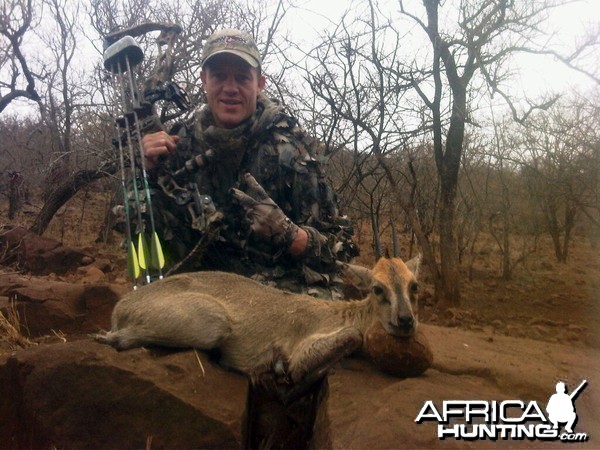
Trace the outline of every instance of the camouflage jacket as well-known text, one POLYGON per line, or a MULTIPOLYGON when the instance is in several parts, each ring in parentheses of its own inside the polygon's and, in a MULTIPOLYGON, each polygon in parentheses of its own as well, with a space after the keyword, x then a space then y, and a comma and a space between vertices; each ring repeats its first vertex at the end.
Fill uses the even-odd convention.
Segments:
POLYGON ((214 127, 212 115, 205 105, 188 122, 180 124, 172 130, 180 136, 175 154, 151 173, 154 219, 168 264, 172 271, 217 270, 239 273, 279 287, 330 297, 323 290, 333 292, 330 288, 338 283, 336 261, 349 261, 359 253, 352 240, 353 230, 348 220, 340 214, 336 195, 326 180, 323 171, 325 157, 319 153, 319 146, 277 102, 260 97, 255 115, 233 130, 214 127), (244 221, 242 208, 232 201, 230 190, 241 186, 241 177, 246 171, 250 172, 290 219, 305 230, 309 237, 309 244, 303 256, 293 258, 286 249, 274 248, 250 235, 244 221), (190 164, 199 155, 204 157, 202 165, 190 164))

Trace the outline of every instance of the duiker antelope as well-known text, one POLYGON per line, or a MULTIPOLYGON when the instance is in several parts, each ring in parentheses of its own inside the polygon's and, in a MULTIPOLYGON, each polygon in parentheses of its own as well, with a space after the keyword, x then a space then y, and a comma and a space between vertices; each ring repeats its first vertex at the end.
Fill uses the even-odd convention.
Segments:
POLYGON ((128 293, 116 304, 112 316, 112 330, 97 339, 121 350, 147 345, 220 350, 220 364, 252 375, 260 367, 271 367, 285 373, 285 378, 295 383, 321 377, 335 362, 359 348, 363 343, 363 334, 379 320, 387 332, 396 336, 408 336, 414 333, 417 325, 417 276, 420 257, 405 263, 399 258, 381 258, 371 272, 371 291, 365 299, 356 301, 325 301, 272 288, 236 274, 217 272, 201 272, 175 275, 128 293))

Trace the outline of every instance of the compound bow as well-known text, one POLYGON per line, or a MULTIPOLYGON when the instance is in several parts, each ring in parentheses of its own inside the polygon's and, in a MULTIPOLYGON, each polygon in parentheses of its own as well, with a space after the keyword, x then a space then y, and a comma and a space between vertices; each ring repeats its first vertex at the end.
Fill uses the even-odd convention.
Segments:
POLYGON ((127 262, 128 272, 135 287, 143 269, 145 283, 151 283, 151 270, 158 272, 158 278, 162 278, 165 262, 161 244, 156 230, 147 170, 141 140, 142 134, 163 130, 162 122, 156 112, 156 101, 172 102, 181 111, 189 110, 189 102, 186 94, 175 82, 171 81, 174 71, 173 51, 175 42, 182 29, 178 24, 145 23, 140 25, 112 32, 104 37, 104 67, 110 73, 113 87, 113 112, 115 128, 114 146, 118 149, 124 202, 128 253, 127 262), (140 88, 137 75, 134 69, 144 60, 144 53, 135 38, 153 31, 161 31, 156 41, 159 52, 152 72, 140 88), (133 188, 133 194, 137 217, 137 249, 134 243, 130 216, 125 155, 126 148, 133 188), (143 209, 140 189, 143 189, 151 230, 146 229, 142 214, 143 209), (135 150, 136 146, 139 153, 136 164, 135 150), (150 235, 150 247, 147 243, 148 231, 150 235), (138 182, 142 187, 138 190, 138 182))

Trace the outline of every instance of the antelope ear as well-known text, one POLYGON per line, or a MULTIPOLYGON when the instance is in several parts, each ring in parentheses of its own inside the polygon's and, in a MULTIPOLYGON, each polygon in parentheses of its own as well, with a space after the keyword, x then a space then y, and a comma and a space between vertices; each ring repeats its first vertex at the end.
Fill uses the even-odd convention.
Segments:
POLYGON ((421 262, 421 258, 422 260, 421 254, 418 254, 418 255, 414 257, 410 260, 405 263, 408 269, 414 274, 415 278, 418 278, 421 262))
POLYGON ((371 285, 372 277, 372 272, 370 269, 360 266, 354 264, 342 263, 338 261, 337 265, 340 270, 344 282, 354 286, 361 291, 369 290, 371 285))

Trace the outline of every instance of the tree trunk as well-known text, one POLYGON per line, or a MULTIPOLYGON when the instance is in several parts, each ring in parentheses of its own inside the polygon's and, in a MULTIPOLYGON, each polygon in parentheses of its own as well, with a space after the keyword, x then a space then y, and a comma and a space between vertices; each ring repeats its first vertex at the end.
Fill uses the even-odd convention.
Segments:
POLYGON ((427 266, 434 285, 434 290, 437 293, 442 291, 442 275, 439 270, 433 247, 430 241, 424 231, 418 216, 416 208, 414 204, 406 204, 401 193, 397 192, 396 197, 401 206, 406 213, 418 245, 420 246, 423 254, 423 263, 427 266))
POLYGON ((98 235, 95 242, 100 243, 106 243, 111 242, 113 230, 116 222, 116 217, 113 213, 113 208, 123 201, 123 195, 120 180, 115 178, 111 184, 110 182, 110 195, 106 202, 103 222, 98 231, 98 235))
POLYGON ((434 145, 438 147, 436 151, 436 160, 441 192, 439 229, 440 237, 441 274, 442 276, 441 291, 436 293, 441 308, 460 306, 460 276, 457 240, 455 230, 455 213, 458 179, 464 136, 464 128, 466 113, 466 91, 457 86, 453 86, 453 99, 452 114, 446 140, 445 151, 440 148, 442 139, 436 139, 434 145))
POLYGON ((502 189, 503 201, 502 210, 503 232, 503 249, 502 272, 502 278, 505 280, 510 280, 512 276, 512 272, 510 258, 510 234, 511 230, 510 223, 510 198, 508 190, 503 178, 502 180, 503 184, 502 189))
POLYGON ((371 220, 373 235, 373 246, 376 260, 380 259, 383 255, 380 235, 379 232, 379 225, 378 214, 371 209, 371 220))
POLYGON ((553 197, 547 197, 544 201, 544 209, 547 221, 548 231, 552 239, 556 260, 559 262, 565 262, 564 257, 563 246, 561 242, 561 232, 558 217, 558 207, 556 203, 556 199, 553 197))
POLYGON ((397 230, 396 228, 395 221, 391 219, 390 218, 390 223, 392 239, 393 256, 396 257, 401 257, 400 252, 400 248, 397 230))
POLYGON ((568 258, 571 240, 571 233, 573 228, 575 224, 575 220, 577 213, 577 207, 569 205, 565 205, 565 216, 564 235, 561 256, 558 262, 566 263, 568 258))
POLYGON ((57 211, 66 203, 82 188, 90 183, 107 175, 115 173, 115 168, 107 168, 103 170, 98 169, 92 170, 81 170, 71 175, 54 189, 49 194, 42 208, 36 217, 29 230, 41 236, 44 233, 57 211))
POLYGON ((450 196, 446 193, 442 192, 442 198, 440 206, 440 221, 439 225, 440 239, 441 276, 440 290, 436 291, 440 307, 445 308, 459 306, 460 302, 460 288, 459 283, 460 277, 458 257, 458 249, 454 226, 454 197, 450 196))
POLYGON ((9 173, 10 178, 9 183, 9 207, 8 216, 9 220, 14 220, 17 214, 21 209, 24 196, 23 194, 23 190, 24 181, 22 175, 18 172, 9 173))

